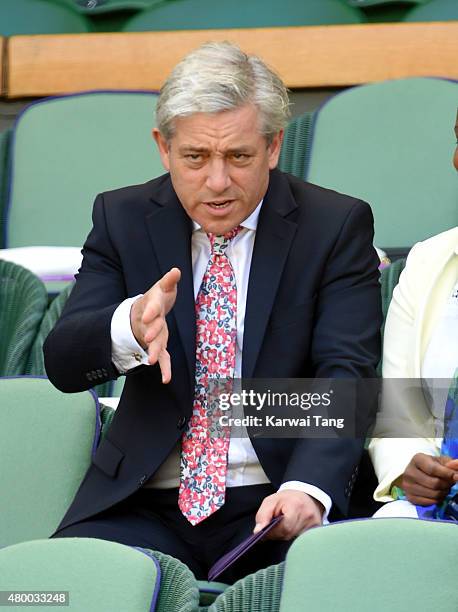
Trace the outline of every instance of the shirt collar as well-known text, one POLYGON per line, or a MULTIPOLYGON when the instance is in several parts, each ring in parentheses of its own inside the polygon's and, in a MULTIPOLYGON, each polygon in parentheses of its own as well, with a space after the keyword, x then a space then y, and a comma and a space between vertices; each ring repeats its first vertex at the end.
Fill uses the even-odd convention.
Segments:
MULTIPOLYGON (((249 230, 256 231, 260 212, 263 201, 262 199, 254 210, 245 220, 240 223, 240 226, 249 230)), ((192 220, 193 228, 193 232, 200 230, 201 228, 200 224, 192 220)))

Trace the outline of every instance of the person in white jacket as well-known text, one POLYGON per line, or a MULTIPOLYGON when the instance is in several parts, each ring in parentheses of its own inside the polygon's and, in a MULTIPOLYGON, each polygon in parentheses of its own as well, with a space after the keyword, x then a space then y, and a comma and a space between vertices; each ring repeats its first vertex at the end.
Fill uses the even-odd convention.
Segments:
MULTIPOLYGON (((442 442, 445 403, 448 385, 456 384, 458 368, 458 226, 413 246, 408 256, 406 266, 394 291, 386 322, 383 352, 383 379, 382 408, 377 420, 369 450, 379 482, 373 497, 378 501, 388 502, 373 516, 426 516, 422 509, 440 505, 455 488, 458 481, 458 459, 444 454, 442 442), (445 394, 437 390, 438 386, 445 390, 445 394), (412 385, 412 379, 417 379, 417 384, 412 385)), ((458 171, 458 147, 454 155, 454 165, 458 171)), ((458 115, 455 130, 458 141, 458 115)))

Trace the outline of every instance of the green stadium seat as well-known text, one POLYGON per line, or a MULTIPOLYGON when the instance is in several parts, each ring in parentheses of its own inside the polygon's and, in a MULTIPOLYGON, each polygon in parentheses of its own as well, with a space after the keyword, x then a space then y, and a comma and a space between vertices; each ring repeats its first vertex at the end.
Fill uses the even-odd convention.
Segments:
POLYGON ((370 22, 391 22, 402 21, 408 13, 414 6, 430 1, 428 0, 344 0, 351 6, 362 9, 370 22))
POLYGON ((0 133, 0 248, 3 248, 4 229, 6 209, 7 191, 7 185, 9 150, 12 132, 11 128, 0 133))
POLYGON ((67 394, 59 392, 47 379, 41 378, 20 377, 0 379, 0 490, 3 501, 0 516, 0 547, 31 540, 49 537, 56 529, 70 504, 89 466, 99 438, 100 430, 99 407, 95 395, 90 392, 67 394))
POLYGON ((30 271, 11 262, 0 259, 0 376, 17 376, 25 373, 31 347, 38 332, 42 318, 47 306, 47 297, 46 290, 42 282, 30 271))
POLYGON ((97 14, 104 14, 119 11, 135 11, 147 9, 154 5, 164 1, 165 0, 59 0, 59 2, 71 6, 80 12, 88 15, 97 14))
POLYGON ((164 0, 55 0, 83 14, 90 22, 92 27, 95 31, 108 32, 116 32, 121 30, 128 19, 140 10, 146 9, 164 0))
POLYGON ((419 6, 408 13, 404 21, 409 22, 447 21, 451 21, 458 20, 458 3, 454 0, 431 0, 423 6, 419 6))
MULTIPOLYGON (((458 592, 456 588, 456 566, 458 542, 458 531, 456 524, 437 521, 426 521, 415 519, 380 519, 349 521, 310 530, 298 538, 292 545, 287 554, 280 607, 280 612, 315 610, 322 612, 333 612, 340 610, 355 612, 404 612, 408 610, 433 610, 437 612, 451 612, 458 609, 458 592)), ((268 612, 268 608, 263 608, 263 612, 268 612)))
MULTIPOLYGON (((382 346, 383 344, 383 337, 386 318, 394 289, 398 283, 400 275, 405 266, 406 262, 406 258, 400 258, 392 263, 381 271, 380 279, 381 287, 383 322, 381 330, 382 336, 382 346)), ((380 377, 382 374, 382 358, 377 367, 377 373, 380 377)))
POLYGON ((382 82, 349 89, 333 97, 316 112, 312 135, 310 163, 304 177, 314 183, 362 198, 370 203, 375 217, 375 244, 381 248, 406 247, 458 224, 458 185, 451 159, 455 144, 453 132, 458 98, 458 82, 429 78, 415 78, 382 82))
MULTIPOLYGON (((65 274, 61 269, 54 274, 57 280, 73 274, 79 266, 79 251, 91 227, 91 212, 94 199, 99 192, 146 181, 163 173, 163 168, 151 135, 157 94, 151 93, 111 92, 97 92, 49 99, 32 104, 20 115, 15 126, 11 150, 9 199, 7 205, 4 245, 9 248, 28 247, 73 247, 77 255, 72 269, 65 274)), ((61 258, 52 252, 51 263, 59 265, 61 258)), ((33 271, 34 260, 29 263, 33 271)), ((52 274, 45 278, 52 280, 52 274)))
POLYGON ((150 31, 239 28, 338 24, 359 23, 365 21, 364 15, 357 9, 344 4, 338 0, 317 0, 306 2, 298 0, 284 0, 280 3, 276 0, 233 0, 229 2, 214 2, 214 0, 176 0, 172 2, 163 2, 132 17, 123 28, 124 31, 150 31))
MULTIPOLYGON (((34 376, 46 376, 43 352, 43 343, 59 318, 64 306, 73 287, 73 284, 69 284, 60 294, 53 299, 43 317, 31 348, 24 374, 34 376)), ((111 396, 113 385, 112 381, 93 387, 99 397, 111 396)))
POLYGON ((208 612, 237 612, 248 610, 252 612, 307 612, 311 610, 322 612, 348 611, 355 612, 404 612, 408 610, 433 610, 437 612, 454 612, 458 605, 455 575, 458 535, 456 525, 452 523, 392 518, 341 522, 310 530, 294 541, 284 563, 261 570, 240 580, 231 586, 208 607, 208 612))
POLYGON ((151 136, 157 94, 118 92, 97 92, 49 99, 35 103, 26 108, 15 125, 12 148, 10 197, 8 204, 6 246, 13 247, 35 245, 82 246, 91 226, 91 211, 94 198, 99 192, 149 180, 164 171, 151 136))
POLYGON ((278 166, 280 170, 287 172, 301 178, 305 175, 305 172, 309 162, 311 143, 310 135, 313 119, 313 112, 308 112, 291 120, 285 131, 278 166))
MULTIPOLYGON (((160 565, 153 555, 142 550, 103 540, 84 538, 67 538, 69 539, 40 540, 18 544, 0 550, 0 589, 7 590, 34 592, 41 591, 66 591, 68 598, 66 607, 61 603, 59 607, 75 611, 94 612, 112 612, 117 610, 125 612, 159 612, 157 601, 161 580, 160 565)), ((59 598, 53 605, 39 604, 46 610, 53 610, 59 603, 59 598)), ((12 604, 8 609, 15 609, 12 604)))
MULTIPOLYGON (((208 608, 208 612, 279 612, 285 562, 258 571, 245 577, 229 587, 221 594, 216 599, 208 608)), ((290 611, 299 612, 302 608, 290 608, 290 611)), ((319 610, 319 606, 314 609, 319 610)), ((309 610, 314 608, 306 608, 309 610)))
POLYGON ((90 31, 89 22, 81 15, 70 7, 57 4, 51 0, 0 0, 0 36, 6 36, 40 34, 75 33, 81 33, 90 31))

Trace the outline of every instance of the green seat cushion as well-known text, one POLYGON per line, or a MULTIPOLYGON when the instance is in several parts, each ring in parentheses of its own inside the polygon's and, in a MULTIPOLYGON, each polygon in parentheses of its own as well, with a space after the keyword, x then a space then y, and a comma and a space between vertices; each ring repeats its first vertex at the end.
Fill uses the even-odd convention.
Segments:
POLYGON ((0 547, 23 541, 48 537, 55 531, 71 502, 90 464, 100 433, 99 403, 91 392, 65 394, 55 389, 47 379, 20 377, 9 379, 0 379, 0 514, 0 547))
POLYGON ((157 95, 150 93, 104 93, 100 92, 54 98, 32 104, 19 117, 15 127, 12 147, 11 188, 8 206, 6 247, 31 246, 82 246, 91 227, 91 212, 95 196, 100 192, 150 180, 164 172, 159 156, 151 136, 157 95))
POLYGON ((310 162, 305 178, 314 183, 361 198, 371 204, 375 219, 375 244, 380 247, 406 247, 458 224, 458 183, 451 159, 456 143, 453 132, 455 122, 458 96, 458 82, 431 78, 414 78, 382 82, 349 89, 333 97, 318 110, 313 128, 310 162))
POLYGON ((0 0, 0 36, 7 36, 37 34, 76 33, 87 32, 91 30, 89 23, 84 17, 69 7, 57 4, 51 0, 0 0))
MULTIPOLYGON (((160 571, 158 562, 153 556, 144 551, 116 543, 95 539, 83 538, 64 538, 52 540, 41 540, 14 545, 0 550, 0 590, 29 591, 68 591, 69 605, 58 609, 73 610, 79 612, 151 612, 157 609, 156 605, 160 584, 160 571)), ((42 605, 39 610, 55 610, 56 606, 42 605)))
POLYGON ((458 592, 456 588, 456 570, 458 559, 458 530, 456 524, 414 519, 392 519, 388 518, 344 522, 307 531, 294 542, 287 555, 280 609, 283 612, 317 610, 324 612, 348 611, 355 612, 405 612, 409 610, 433 610, 437 612, 455 612, 458 608, 458 592))
POLYGON ((163 2, 146 11, 134 15, 124 26, 124 31, 215 29, 236 28, 290 26, 333 24, 359 23, 364 21, 364 16, 359 10, 344 4, 338 0, 315 0, 304 2, 293 0, 284 0, 280 3, 276 0, 233 0, 229 2, 214 2, 214 0, 176 0, 168 2, 163 2))

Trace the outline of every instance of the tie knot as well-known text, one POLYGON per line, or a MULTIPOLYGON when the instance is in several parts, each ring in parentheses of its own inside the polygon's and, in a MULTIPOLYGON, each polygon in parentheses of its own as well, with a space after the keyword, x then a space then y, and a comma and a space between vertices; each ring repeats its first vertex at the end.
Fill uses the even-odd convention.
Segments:
POLYGON ((210 242, 212 254, 223 255, 227 247, 232 239, 240 232, 242 228, 241 226, 237 226, 237 227, 222 235, 208 234, 210 242))

